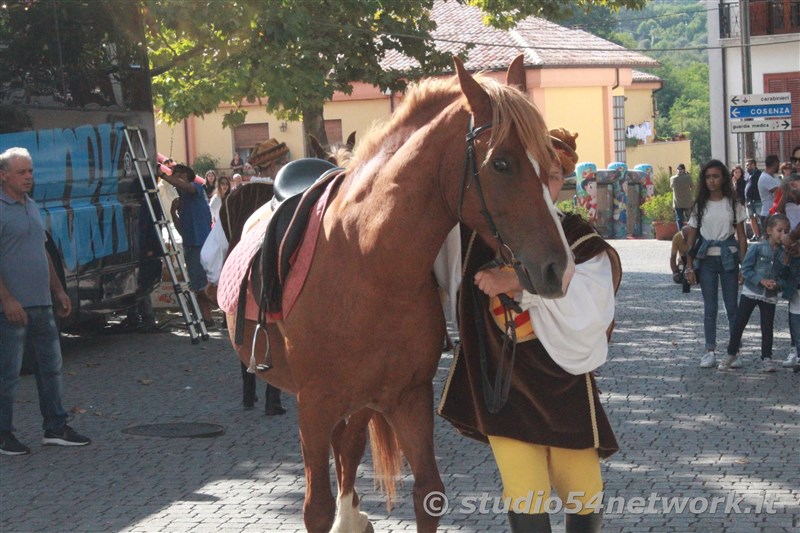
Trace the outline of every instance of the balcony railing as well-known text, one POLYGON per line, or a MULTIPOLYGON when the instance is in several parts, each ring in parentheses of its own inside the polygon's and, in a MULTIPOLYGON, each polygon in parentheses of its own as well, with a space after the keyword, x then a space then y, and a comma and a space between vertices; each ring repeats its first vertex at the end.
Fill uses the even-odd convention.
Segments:
MULTIPOLYGON (((750 36, 776 35, 795 33, 800 33, 800 0, 751 0, 749 11, 750 36)), ((720 37, 725 38, 736 37, 740 35, 739 3, 725 3, 720 6, 720 37)))

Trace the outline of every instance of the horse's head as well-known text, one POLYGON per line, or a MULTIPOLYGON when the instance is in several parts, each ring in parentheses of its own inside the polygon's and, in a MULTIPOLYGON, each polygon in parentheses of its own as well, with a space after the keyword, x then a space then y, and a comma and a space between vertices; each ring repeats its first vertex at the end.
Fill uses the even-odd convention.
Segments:
POLYGON ((459 81, 471 119, 467 140, 465 170, 457 207, 460 219, 475 230, 491 245, 495 247, 505 262, 514 266, 524 288, 545 297, 563 296, 574 268, 574 263, 548 188, 550 166, 554 156, 547 127, 537 109, 525 94, 525 73, 521 55, 508 68, 506 86, 486 77, 471 77, 459 60, 455 60, 459 81))

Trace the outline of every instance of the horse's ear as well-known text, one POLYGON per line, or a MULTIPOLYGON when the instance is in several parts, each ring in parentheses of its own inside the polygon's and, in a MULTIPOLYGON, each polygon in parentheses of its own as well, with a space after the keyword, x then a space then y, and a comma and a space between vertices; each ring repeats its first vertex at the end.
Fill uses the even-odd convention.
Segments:
POLYGON ((527 92, 526 75, 524 64, 524 54, 519 54, 511 63, 507 71, 506 84, 516 88, 525 93, 527 92))
POLYGON ((327 159, 327 155, 325 151, 316 137, 309 133, 308 137, 312 150, 317 158, 323 159, 327 159))
POLYGON ((352 151, 354 149, 356 141, 356 133, 354 130, 348 137, 346 142, 346 146, 348 150, 352 151))
POLYGON ((491 120, 492 113, 491 102, 488 95, 478 82, 466 71, 462 62, 458 57, 453 57, 462 92, 466 96, 470 109, 475 117, 475 125, 478 126, 491 120))

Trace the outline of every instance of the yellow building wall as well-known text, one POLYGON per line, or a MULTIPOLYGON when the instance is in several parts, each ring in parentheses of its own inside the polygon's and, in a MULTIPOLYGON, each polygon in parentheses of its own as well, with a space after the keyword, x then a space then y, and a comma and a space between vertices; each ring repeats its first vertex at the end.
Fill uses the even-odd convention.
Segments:
POLYGON ((675 141, 648 143, 634 147, 630 147, 626 149, 627 164, 629 169, 633 169, 637 164, 647 164, 652 165, 655 177, 662 173, 669 174, 675 174, 678 163, 683 163, 689 168, 691 164, 691 149, 689 140, 683 141, 675 141))
MULTIPOLYGON (((188 120, 189 128, 194 131, 194 139, 190 137, 187 144, 184 121, 172 127, 163 122, 156 125, 156 139, 158 151, 181 162, 187 162, 191 165, 199 154, 208 154, 219 161, 220 168, 226 169, 232 157, 234 146, 232 129, 222 127, 222 118, 229 108, 222 108, 203 117, 193 117, 188 120)), ((390 102, 388 97, 380 100, 336 101, 327 103, 324 111, 326 120, 342 120, 343 141, 351 132, 355 131, 357 140, 363 137, 376 122, 384 121, 390 117, 390 102)), ((291 159, 302 158, 305 153, 305 141, 303 137, 302 122, 281 121, 261 105, 248 108, 245 124, 268 123, 271 136, 288 145, 291 159), (282 132, 279 125, 286 122, 286 131, 282 132)))
POLYGON ((343 142, 352 131, 356 131, 356 144, 376 125, 388 121, 391 116, 391 104, 389 98, 381 100, 339 101, 328 102, 324 108, 325 120, 342 120, 343 142))
POLYGON ((601 87, 580 87, 576 88, 549 88, 542 91, 543 102, 539 106, 544 113, 545 121, 550 129, 563 127, 574 133, 578 132, 577 145, 577 151, 582 162, 593 162, 600 168, 604 168, 609 162, 607 154, 607 139, 610 133, 605 111, 608 105, 605 98, 606 91, 601 87))
MULTIPOLYGON (((645 122, 649 122, 654 133, 655 133, 655 127, 653 115, 652 94, 652 90, 645 90, 625 89, 624 96, 626 97, 625 106, 625 118, 626 126, 632 124, 640 124, 645 122)), ((648 141, 652 140, 653 136, 648 136, 648 141)))
POLYGON ((173 126, 168 125, 167 123, 156 118, 156 124, 155 129, 157 149, 159 153, 172 158, 179 162, 183 162, 187 160, 187 155, 185 139, 185 122, 183 121, 173 126))
MULTIPOLYGON (((626 125, 653 121, 652 92, 659 84, 631 84, 629 70, 621 69, 618 76, 614 69, 528 70, 529 94, 543 115, 549 128, 564 127, 578 135, 577 149, 581 162, 593 162, 600 168, 605 168, 614 161, 612 107, 612 85, 621 83, 613 93, 626 95, 626 125), (558 86, 572 82, 572 87, 558 86)), ((230 129, 222 128, 222 118, 229 107, 225 107, 202 118, 193 117, 172 127, 162 122, 156 124, 156 139, 159 152, 180 161, 192 164, 197 155, 206 153, 219 160, 221 169, 227 167, 233 152, 233 135, 230 129)), ((325 107, 325 119, 341 120, 343 138, 355 130, 358 141, 363 140, 373 126, 389 119, 393 108, 401 104, 402 95, 388 96, 369 85, 356 84, 352 95, 337 94, 325 107)), ((691 160, 689 141, 650 143, 627 149, 627 161, 629 169, 641 163, 652 164, 657 174, 661 168, 665 172, 682 162, 689 164, 691 160)), ((304 157, 305 147, 301 123, 281 120, 267 112, 263 104, 249 105, 245 123, 269 123, 271 137, 287 143, 292 158, 304 157), (286 121, 286 132, 280 132, 280 125, 286 121)))

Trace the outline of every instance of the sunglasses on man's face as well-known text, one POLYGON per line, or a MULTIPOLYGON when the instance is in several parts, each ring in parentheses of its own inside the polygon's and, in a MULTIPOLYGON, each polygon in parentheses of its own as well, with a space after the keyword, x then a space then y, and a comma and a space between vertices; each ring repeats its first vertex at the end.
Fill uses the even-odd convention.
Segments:
POLYGON ((790 157, 790 161, 793 165, 794 164, 800 163, 800 158, 796 157, 790 157))

